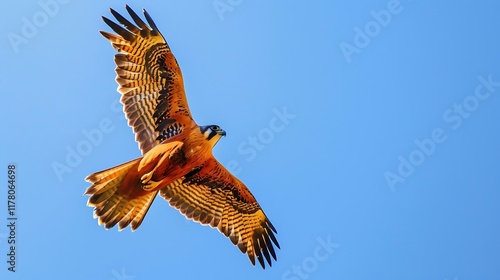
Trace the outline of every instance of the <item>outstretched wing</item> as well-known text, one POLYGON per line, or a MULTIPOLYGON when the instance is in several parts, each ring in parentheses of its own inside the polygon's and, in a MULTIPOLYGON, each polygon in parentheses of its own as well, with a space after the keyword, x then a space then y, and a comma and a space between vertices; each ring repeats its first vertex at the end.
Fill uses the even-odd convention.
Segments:
POLYGON ((276 230, 246 186, 222 166, 215 158, 211 157, 201 166, 194 169, 168 186, 160 190, 160 195, 168 201, 174 207, 187 217, 204 225, 215 227, 232 241, 242 252, 247 254, 251 262, 255 266, 255 255, 263 268, 265 268, 264 257, 271 267, 271 256, 276 260, 274 245, 279 248, 279 244, 275 236, 276 230))
POLYGON ((192 125, 192 120, 184 90, 182 74, 178 64, 168 45, 148 13, 144 9, 144 14, 149 26, 128 6, 125 7, 136 25, 130 22, 114 10, 110 8, 112 14, 123 27, 105 17, 103 19, 117 34, 100 31, 102 35, 110 41, 112 45, 119 53, 115 55, 118 90, 122 95, 121 99, 128 122, 136 135, 136 139, 143 154, 165 139, 182 132, 185 127, 192 125))

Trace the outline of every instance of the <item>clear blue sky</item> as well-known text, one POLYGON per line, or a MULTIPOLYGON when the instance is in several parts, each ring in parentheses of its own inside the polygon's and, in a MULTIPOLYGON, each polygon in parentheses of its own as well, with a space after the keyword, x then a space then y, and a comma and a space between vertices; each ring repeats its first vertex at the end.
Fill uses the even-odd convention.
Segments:
POLYGON ((436 280, 499 279, 500 144, 500 22, 498 1, 293 1, 165 1, 161 3, 128 1, 134 10, 147 9, 166 38, 182 68, 190 108, 198 124, 219 124, 228 134, 214 149, 215 156, 247 184, 278 230, 278 260, 269 270, 251 266, 246 256, 215 230, 189 221, 158 197, 138 231, 99 228, 83 193, 89 185, 83 180, 88 174, 123 163, 141 155, 118 105, 112 48, 97 30, 110 30, 99 17, 110 16, 109 6, 124 14, 125 1, 104 1, 43 0, 39 1, 8 1, 2 4, 0 32, 1 38, 2 116, 0 216, 0 279, 112 279, 116 280, 179 279, 419 279, 436 280), (8 272, 7 165, 16 164, 16 273, 8 272), (55 166, 66 166, 57 172, 55 166))

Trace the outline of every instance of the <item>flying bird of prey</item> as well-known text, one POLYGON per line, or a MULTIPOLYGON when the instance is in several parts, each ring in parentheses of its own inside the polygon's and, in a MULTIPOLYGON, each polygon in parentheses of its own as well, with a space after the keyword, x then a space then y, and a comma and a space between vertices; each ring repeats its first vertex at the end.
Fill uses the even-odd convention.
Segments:
POLYGON ((94 208, 94 217, 98 219, 98 223, 108 229, 118 225, 119 231, 130 226, 133 232, 140 226, 157 193, 189 219, 216 228, 249 257, 251 263, 255 266, 255 258, 265 268, 264 257, 270 267, 276 258, 274 246, 279 247, 275 234, 276 230, 246 186, 219 163, 212 154, 212 148, 226 132, 216 125, 199 126, 192 118, 185 94, 181 70, 167 43, 148 13, 143 10, 147 25, 129 6, 125 6, 135 25, 111 8, 111 12, 121 26, 103 16, 104 21, 116 34, 100 31, 118 52, 115 57, 118 90, 129 125, 133 128, 142 156, 121 165, 89 175, 86 180, 92 184, 84 193, 89 196, 88 205, 94 208))

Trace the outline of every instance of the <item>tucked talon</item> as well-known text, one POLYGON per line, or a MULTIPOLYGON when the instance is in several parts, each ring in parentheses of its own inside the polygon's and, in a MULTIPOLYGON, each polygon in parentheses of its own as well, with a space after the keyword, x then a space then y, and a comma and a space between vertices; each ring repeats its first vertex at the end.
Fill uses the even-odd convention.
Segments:
POLYGON ((155 171, 155 169, 145 174, 141 177, 141 183, 144 185, 148 185, 149 180, 150 181, 154 171, 155 171))
POLYGON ((155 189, 159 184, 161 182, 150 181, 146 184, 142 185, 142 188, 146 191, 151 191, 155 189))

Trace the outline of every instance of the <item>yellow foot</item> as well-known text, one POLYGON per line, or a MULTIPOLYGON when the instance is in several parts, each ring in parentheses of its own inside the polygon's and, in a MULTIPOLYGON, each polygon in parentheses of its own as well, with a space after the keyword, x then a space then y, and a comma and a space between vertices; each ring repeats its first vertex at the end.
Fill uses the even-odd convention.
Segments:
POLYGON ((146 184, 143 184, 142 187, 145 191, 153 191, 160 183, 161 182, 150 181, 146 184))
POLYGON ((150 181, 153 174, 154 170, 151 171, 145 174, 141 177, 141 183, 144 185, 150 184, 148 182, 150 181))

